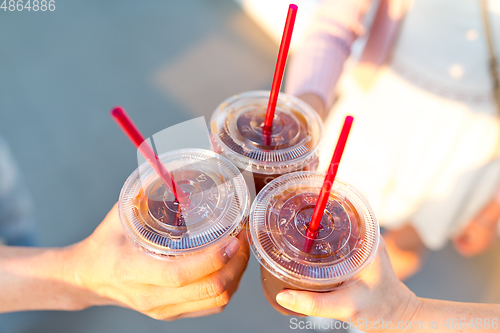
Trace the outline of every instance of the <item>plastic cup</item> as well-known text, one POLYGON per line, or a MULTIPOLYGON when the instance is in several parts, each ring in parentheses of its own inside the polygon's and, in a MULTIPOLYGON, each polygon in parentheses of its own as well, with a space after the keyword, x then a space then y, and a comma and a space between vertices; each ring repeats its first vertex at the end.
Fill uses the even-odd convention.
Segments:
POLYGON ((352 186, 337 179, 334 182, 316 239, 307 238, 306 233, 325 175, 313 172, 298 172, 282 176, 269 183, 257 196, 251 208, 249 227, 250 231, 249 236, 252 251, 260 263, 263 288, 265 294, 271 304, 280 312, 290 314, 292 313, 278 305, 275 300, 277 293, 284 289, 295 289, 321 292, 330 291, 355 281, 368 268, 376 254, 380 237, 379 226, 374 214, 367 201, 352 186), (306 242, 313 242, 308 252, 306 242))
POLYGON ((119 201, 119 214, 123 229, 130 240, 140 251, 161 259, 182 259, 201 252, 211 253, 225 247, 240 231, 248 219, 249 209, 249 194, 243 177, 237 168, 225 158, 211 151, 200 149, 183 149, 169 152, 159 156, 160 160, 170 172, 177 183, 190 199, 189 206, 180 206, 172 193, 158 176, 149 164, 144 163, 129 176, 121 191, 119 201))
POLYGON ((319 147, 323 137, 323 123, 319 116, 309 105, 295 97, 283 93, 279 95, 273 122, 272 133, 270 144, 267 145, 263 137, 262 130, 270 93, 269 91, 250 91, 229 98, 220 104, 213 113, 211 120, 211 136, 215 151, 226 157, 242 170, 250 170, 253 174, 257 193, 268 183, 281 175, 297 171, 315 171, 319 161, 319 147))

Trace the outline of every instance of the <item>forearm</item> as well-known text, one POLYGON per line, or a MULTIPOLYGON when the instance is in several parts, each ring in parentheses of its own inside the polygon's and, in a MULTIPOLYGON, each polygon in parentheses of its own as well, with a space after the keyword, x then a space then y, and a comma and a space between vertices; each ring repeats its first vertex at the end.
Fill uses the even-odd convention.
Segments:
POLYGON ((0 246, 0 313, 30 310, 77 310, 90 306, 89 293, 70 282, 65 271, 65 266, 69 258, 67 248, 58 249, 50 248, 33 248, 0 246))
POLYGON ((366 331, 367 333, 376 332, 435 333, 442 332, 472 333, 481 332, 497 332, 500 328, 500 305, 490 304, 485 304, 467 303, 418 298, 418 310, 412 315, 407 316, 391 322, 365 319, 363 323, 358 322, 357 328, 366 331))
POLYGON ((290 62, 286 77, 285 88, 285 92, 296 96, 300 96, 306 94, 314 94, 319 98, 326 109, 329 109, 333 103, 336 86, 343 71, 344 64, 350 54, 350 44, 346 42, 338 37, 329 36, 325 33, 316 33, 308 38, 300 50, 296 52, 290 62))
MULTIPOLYGON (((421 321, 428 326, 430 319, 432 327, 432 322, 438 326, 438 332, 460 332, 464 333, 473 332, 493 332, 498 330, 500 326, 498 322, 500 319, 500 305, 492 304, 481 304, 456 302, 428 299, 421 299, 422 304, 416 316, 415 320, 421 321), (489 325, 485 325, 488 321, 489 325)), ((436 330, 428 327, 425 329, 429 332, 436 332, 436 330)))
POLYGON ((324 0, 319 7, 313 21, 309 28, 302 46, 297 51, 292 58, 288 68, 285 89, 287 93, 298 96, 306 94, 313 94, 320 99, 326 110, 330 108, 334 100, 335 88, 343 70, 344 63, 349 57, 352 44, 357 37, 362 34, 364 29, 362 23, 364 15, 371 4, 373 0, 324 0))

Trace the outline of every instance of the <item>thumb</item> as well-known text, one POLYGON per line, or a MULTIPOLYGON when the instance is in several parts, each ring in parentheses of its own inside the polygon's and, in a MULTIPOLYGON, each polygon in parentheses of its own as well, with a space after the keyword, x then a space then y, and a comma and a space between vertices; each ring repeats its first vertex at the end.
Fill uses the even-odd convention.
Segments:
POLYGON ((289 310, 309 316, 329 318, 332 318, 340 320, 347 320, 355 314, 354 308, 351 301, 343 299, 341 293, 334 291, 323 293, 310 292, 306 291, 288 290, 282 290, 276 297, 277 303, 283 307, 289 310))

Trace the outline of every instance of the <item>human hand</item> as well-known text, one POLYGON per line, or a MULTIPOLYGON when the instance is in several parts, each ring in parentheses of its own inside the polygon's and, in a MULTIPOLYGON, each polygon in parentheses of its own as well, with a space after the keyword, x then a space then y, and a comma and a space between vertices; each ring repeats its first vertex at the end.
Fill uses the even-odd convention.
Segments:
POLYGON ((312 107, 318 114, 320 118, 324 120, 328 114, 325 106, 323 101, 322 100, 318 95, 311 93, 305 93, 298 96, 298 98, 302 100, 312 107))
POLYGON ((67 249, 64 272, 67 281, 85 291, 85 300, 81 300, 88 306, 95 305, 116 305, 130 308, 156 319, 169 320, 213 314, 222 311, 236 290, 249 258, 249 250, 245 235, 242 233, 225 247, 213 253, 196 255, 189 259, 177 261, 165 261, 153 258, 141 252, 128 241, 121 228, 116 204, 91 236, 67 249))
POLYGON ((453 242, 456 249, 460 254, 466 257, 471 257, 482 253, 492 247, 497 237, 496 231, 496 227, 500 217, 500 204, 493 200, 485 206, 483 208, 467 225, 454 239, 453 242))
POLYGON ((367 272, 358 280, 347 286, 330 292, 322 293, 293 290, 285 290, 279 293, 276 298, 277 302, 285 308, 298 313, 310 316, 332 318, 343 321, 355 321, 360 318, 371 320, 388 320, 394 322, 413 316, 419 308, 419 300, 396 276, 392 268, 383 239, 381 239, 377 255, 367 272))

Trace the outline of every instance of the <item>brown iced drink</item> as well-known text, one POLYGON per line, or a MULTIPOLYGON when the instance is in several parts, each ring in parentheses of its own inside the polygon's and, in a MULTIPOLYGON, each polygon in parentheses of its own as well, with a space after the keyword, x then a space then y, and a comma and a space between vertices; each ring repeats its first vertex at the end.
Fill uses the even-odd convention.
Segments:
POLYGON ((318 232, 317 239, 309 239, 306 234, 324 178, 324 174, 309 172, 297 172, 280 177, 268 184, 258 195, 252 206, 249 225, 252 250, 262 266, 261 273, 264 293, 273 306, 282 313, 293 314, 278 305, 275 300, 276 294, 284 289, 296 289, 314 291, 330 291, 356 280, 370 264, 374 257, 379 242, 379 227, 373 212, 364 198, 351 186, 336 179, 334 184, 318 232))
POLYGON ((186 258, 194 253, 216 251, 229 243, 239 232, 248 219, 249 207, 249 194, 243 177, 237 168, 225 158, 211 151, 199 149, 183 149, 160 155, 160 160, 170 172, 172 177, 189 199, 189 205, 180 205, 173 194, 148 164, 141 165, 129 178, 125 184, 120 195, 119 206, 120 219, 123 227, 130 240, 142 251, 159 258, 166 259, 186 258))
POLYGON ((231 97, 219 105, 211 118, 211 136, 215 151, 226 157, 242 170, 252 171, 257 194, 267 183, 284 174, 297 171, 314 171, 317 167, 319 146, 323 136, 323 125, 321 119, 310 106, 296 98, 285 94, 280 94, 274 116, 271 137, 266 141, 262 132, 269 95, 269 91, 253 91, 231 97))

